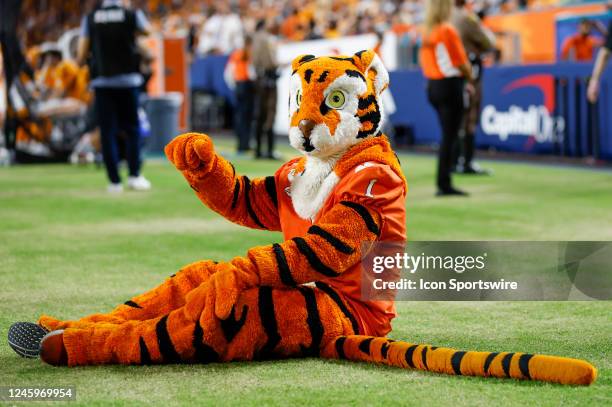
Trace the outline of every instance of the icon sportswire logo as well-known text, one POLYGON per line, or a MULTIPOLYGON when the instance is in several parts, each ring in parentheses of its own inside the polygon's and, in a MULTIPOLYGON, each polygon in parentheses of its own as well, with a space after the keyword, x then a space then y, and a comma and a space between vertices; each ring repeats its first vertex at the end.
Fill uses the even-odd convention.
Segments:
POLYGON ((535 88, 541 91, 542 99, 540 104, 530 103, 526 108, 512 104, 506 111, 499 110, 493 105, 489 104, 484 107, 481 114, 481 127, 484 134, 491 136, 497 136, 503 141, 507 140, 509 135, 532 137, 538 143, 550 142, 560 138, 563 132, 565 124, 563 117, 553 115, 555 104, 555 98, 554 77, 549 74, 536 74, 523 77, 513 81, 502 88, 501 94, 505 95, 522 88, 535 88))

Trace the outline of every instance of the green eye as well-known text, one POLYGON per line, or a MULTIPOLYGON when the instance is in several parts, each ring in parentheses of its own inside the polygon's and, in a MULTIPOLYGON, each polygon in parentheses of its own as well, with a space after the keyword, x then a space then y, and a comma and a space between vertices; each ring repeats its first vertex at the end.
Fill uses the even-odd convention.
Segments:
POLYGON ((298 90, 296 94, 296 103, 298 107, 300 106, 302 98, 302 94, 301 90, 298 90))
POLYGON ((336 109, 340 109, 344 106, 346 98, 345 99, 345 94, 340 90, 335 90, 331 92, 330 92, 326 99, 326 104, 331 108, 336 109))

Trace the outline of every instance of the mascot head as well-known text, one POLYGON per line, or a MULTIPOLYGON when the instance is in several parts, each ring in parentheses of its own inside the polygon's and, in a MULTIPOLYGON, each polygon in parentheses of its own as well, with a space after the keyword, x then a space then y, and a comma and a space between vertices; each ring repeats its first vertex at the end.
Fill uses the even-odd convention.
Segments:
POLYGON ((388 73, 379 57, 371 50, 357 52, 352 56, 334 56, 316 57, 312 55, 300 55, 292 63, 293 72, 290 79, 289 111, 290 115, 289 139, 292 146, 307 155, 323 159, 340 154, 364 139, 380 135, 381 120, 382 114, 381 93, 387 88, 389 81, 388 73))

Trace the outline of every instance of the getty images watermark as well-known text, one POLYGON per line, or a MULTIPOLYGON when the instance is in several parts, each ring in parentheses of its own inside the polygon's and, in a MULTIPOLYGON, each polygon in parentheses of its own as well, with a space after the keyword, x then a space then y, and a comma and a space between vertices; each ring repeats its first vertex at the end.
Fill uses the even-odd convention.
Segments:
POLYGON ((607 300, 612 299, 612 242, 460 242, 411 242, 406 245, 389 242, 363 243, 361 295, 363 300, 471 300, 607 300))

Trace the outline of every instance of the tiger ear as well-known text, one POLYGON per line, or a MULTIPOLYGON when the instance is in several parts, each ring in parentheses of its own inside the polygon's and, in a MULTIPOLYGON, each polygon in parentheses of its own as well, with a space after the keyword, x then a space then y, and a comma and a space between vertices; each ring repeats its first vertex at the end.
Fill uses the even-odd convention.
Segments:
POLYGON ((298 69, 300 65, 311 60, 315 59, 315 55, 306 54, 302 54, 304 55, 300 55, 293 60, 292 63, 292 70, 294 71, 298 69))
POLYGON ((379 95, 389 86, 389 75, 380 58, 373 50, 363 50, 354 54, 353 58, 357 66, 372 85, 376 94, 379 95))

